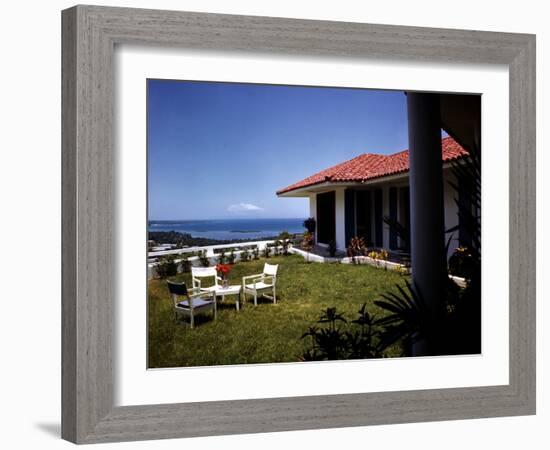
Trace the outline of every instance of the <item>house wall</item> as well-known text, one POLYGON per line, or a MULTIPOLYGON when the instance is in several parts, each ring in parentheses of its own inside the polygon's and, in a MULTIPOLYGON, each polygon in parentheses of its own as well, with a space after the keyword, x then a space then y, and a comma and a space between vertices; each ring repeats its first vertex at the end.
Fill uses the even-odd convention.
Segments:
MULTIPOLYGON (((448 168, 444 173, 444 194, 445 228, 446 230, 458 224, 458 208, 455 202, 456 193, 453 187, 448 183, 454 179, 448 168)), ((339 250, 345 251, 346 247, 345 236, 345 188, 335 188, 336 234, 336 243, 339 250)), ((406 180, 385 183, 371 187, 382 189, 383 201, 383 216, 389 216, 389 191, 390 187, 402 187, 408 184, 406 180)), ((316 194, 309 194, 309 208, 310 216, 317 220, 316 201, 316 194)), ((383 223, 383 247, 389 250, 390 238, 390 230, 388 225, 383 223)), ((458 245, 458 232, 456 232, 449 247, 448 256, 449 258, 458 245)), ((373 234, 375 229, 374 216, 374 206, 371 215, 371 227, 373 234)), ((401 220, 401 211, 399 203, 401 200, 398 195, 398 220, 401 220)), ((447 239, 451 235, 447 235, 447 239)))
POLYGON ((336 203, 335 207, 336 215, 336 245, 339 250, 345 250, 346 246, 345 237, 345 188, 337 188, 335 191, 335 197, 336 203))
MULTIPOLYGON (((317 223, 317 206, 316 194, 310 194, 309 197, 309 217, 313 217, 317 223)), ((315 236, 314 237, 316 243, 317 241, 317 228, 316 226, 315 236)))

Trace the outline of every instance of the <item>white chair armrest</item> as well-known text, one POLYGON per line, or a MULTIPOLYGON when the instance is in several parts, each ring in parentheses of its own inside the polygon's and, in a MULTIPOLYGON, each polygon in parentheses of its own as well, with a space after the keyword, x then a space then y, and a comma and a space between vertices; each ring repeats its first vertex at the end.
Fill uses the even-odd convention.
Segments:
POLYGON ((196 287, 200 289, 201 287, 201 280, 198 278, 192 277, 192 282, 194 290, 196 287))
POLYGON ((252 279, 254 278, 259 279, 263 278, 264 275, 262 274, 254 274, 256 275, 243 276, 243 282, 245 282, 245 280, 252 279))

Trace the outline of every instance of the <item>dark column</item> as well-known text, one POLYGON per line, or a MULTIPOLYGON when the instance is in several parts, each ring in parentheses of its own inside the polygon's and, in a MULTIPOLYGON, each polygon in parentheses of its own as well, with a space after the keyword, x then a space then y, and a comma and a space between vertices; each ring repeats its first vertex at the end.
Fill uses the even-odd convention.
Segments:
MULTIPOLYGON (((444 287, 446 260, 445 247, 441 134, 440 99, 438 94, 415 93, 407 93, 409 143, 411 226, 411 250, 412 278, 414 284, 434 315, 444 300, 444 287)), ((431 355, 438 343, 423 341, 412 347, 412 356, 431 355)))

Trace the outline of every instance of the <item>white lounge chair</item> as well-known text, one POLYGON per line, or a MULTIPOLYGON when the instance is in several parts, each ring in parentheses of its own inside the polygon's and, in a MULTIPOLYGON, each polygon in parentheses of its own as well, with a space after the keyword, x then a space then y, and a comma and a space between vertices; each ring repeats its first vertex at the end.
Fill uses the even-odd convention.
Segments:
POLYGON ((217 283, 222 280, 218 275, 215 267, 191 267, 192 277, 192 283, 193 289, 198 289, 202 292, 214 292, 221 287, 217 283), (203 287, 202 284, 203 279, 207 279, 208 278, 213 278, 214 285, 207 287, 203 287))
POLYGON ((272 300, 275 305, 276 301, 276 285, 278 265, 273 265, 266 263, 264 265, 263 273, 254 275, 246 276, 242 278, 243 286, 243 300, 246 301, 246 294, 251 294, 254 299, 254 305, 257 306, 257 301, 258 295, 262 295, 272 300), (266 293, 271 291, 272 295, 266 293))
POLYGON ((192 292, 189 292, 185 283, 176 283, 167 281, 168 287, 174 303, 174 308, 176 320, 179 314, 190 317, 190 327, 194 329, 194 317, 196 313, 206 312, 212 310, 214 319, 215 320, 217 316, 216 300, 216 296, 214 292, 210 293, 201 292, 199 289, 193 289, 192 292), (182 296, 186 300, 179 301, 182 296))

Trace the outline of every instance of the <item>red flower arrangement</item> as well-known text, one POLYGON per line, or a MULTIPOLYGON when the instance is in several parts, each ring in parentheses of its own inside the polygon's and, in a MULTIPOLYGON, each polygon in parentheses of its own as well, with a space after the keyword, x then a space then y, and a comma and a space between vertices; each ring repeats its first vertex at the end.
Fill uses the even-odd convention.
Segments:
POLYGON ((218 271, 221 275, 223 279, 225 279, 227 275, 231 270, 231 266, 228 264, 217 264, 216 267, 217 273, 218 271))
POLYGON ((223 287, 227 287, 228 283, 227 279, 227 275, 231 270, 231 266, 228 264, 217 264, 216 267, 217 272, 221 274, 222 282, 223 287))

